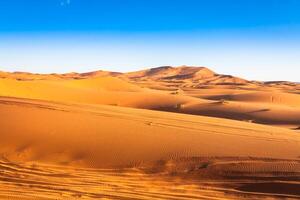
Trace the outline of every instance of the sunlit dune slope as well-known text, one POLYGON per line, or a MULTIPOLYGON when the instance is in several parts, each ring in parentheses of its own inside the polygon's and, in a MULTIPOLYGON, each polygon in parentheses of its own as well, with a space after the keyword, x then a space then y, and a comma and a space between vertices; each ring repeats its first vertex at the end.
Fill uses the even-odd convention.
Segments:
POLYGON ((216 75, 215 73, 207 68, 203 67, 187 67, 185 66, 174 68, 170 66, 163 66, 165 67, 152 68, 147 70, 143 70, 135 72, 132 72, 124 74, 126 76, 130 78, 147 78, 156 80, 160 80, 167 79, 165 80, 176 79, 190 79, 197 80, 212 77, 216 75))
POLYGON ((12 79, 0 79, 0 95, 5 96, 37 99, 55 101, 79 103, 102 104, 136 107, 141 108, 171 107, 179 103, 185 102, 192 97, 177 97, 173 95, 159 91, 156 91, 140 87, 129 83, 115 77, 100 77, 96 78, 93 78, 77 80, 42 80, 20 81, 12 79))
POLYGON ((251 82, 234 76, 218 74, 209 69, 205 67, 180 66, 180 67, 163 66, 165 67, 160 67, 143 70, 135 72, 131 72, 123 74, 117 75, 120 77, 126 78, 137 83, 143 83, 151 87, 151 82, 156 81, 154 82, 159 82, 163 86, 171 86, 169 85, 184 87, 194 87, 192 88, 198 87, 201 85, 212 85, 210 84, 217 85, 237 85, 250 84, 251 82))
POLYGON ((119 167, 158 167, 160 161, 166 162, 171 161, 178 162, 182 159, 193 159, 205 157, 218 158, 216 157, 259 158, 294 160, 300 159, 300 138, 299 134, 285 129, 268 127, 264 126, 222 119, 212 118, 155 111, 140 110, 129 108, 123 108, 111 106, 97 106, 62 104, 52 103, 43 101, 8 98, 1 98, 0 105, 1 118, 0 123, 1 130, 0 141, 0 154, 6 159, 20 161, 42 161, 48 163, 56 163, 73 165, 77 166, 114 168, 119 167))

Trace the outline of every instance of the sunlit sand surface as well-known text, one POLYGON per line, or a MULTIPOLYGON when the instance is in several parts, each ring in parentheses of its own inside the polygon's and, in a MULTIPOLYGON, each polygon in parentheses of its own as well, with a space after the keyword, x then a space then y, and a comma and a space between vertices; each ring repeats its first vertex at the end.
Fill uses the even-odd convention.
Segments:
POLYGON ((293 199, 300 198, 300 180, 299 85, 292 83, 266 83, 252 82, 234 77, 219 75, 205 68, 165 68, 124 74, 104 72, 98 72, 82 74, 48 75, 38 75, 22 73, 0 73, 0 86, 0 199, 175 199, 293 199))
POLYGON ((137 169, 124 169, 120 170, 110 169, 86 169, 46 165, 22 165, 1 161, 1 168, 2 170, 0 184, 1 182, 0 199, 93 199, 97 198, 102 199, 197 199, 237 199, 241 198, 254 199, 270 199, 270 197, 287 198, 295 198, 299 197, 299 182, 280 181, 271 181, 260 180, 254 181, 245 179, 239 180, 234 179, 230 180, 210 180, 202 179, 194 180, 180 177, 176 177, 176 175, 150 174, 137 169), (270 195, 262 192, 268 192, 267 189, 261 187, 261 185, 266 185, 270 188, 274 187, 277 183, 283 189, 278 191, 278 193, 282 192, 284 194, 274 194, 270 195), (250 192, 254 187, 259 191, 250 192))

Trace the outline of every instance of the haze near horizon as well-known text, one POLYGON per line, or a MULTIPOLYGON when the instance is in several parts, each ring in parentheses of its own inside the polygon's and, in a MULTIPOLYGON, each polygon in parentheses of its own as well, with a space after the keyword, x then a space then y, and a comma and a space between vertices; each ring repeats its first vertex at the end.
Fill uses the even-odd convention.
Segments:
POLYGON ((223 74, 230 74, 252 80, 270 81, 275 80, 282 80, 299 82, 300 34, 300 2, 292 0, 283 1, 277 0, 257 1, 218 0, 208 1, 203 0, 173 1, 141 1, 133 0, 121 1, 71 0, 21 1, 14 0, 0 2, 1 13, 0 30, 0 71, 22 71, 38 73, 48 73, 83 72, 99 70, 118 71, 125 72, 160 66, 178 66, 182 65, 197 66, 205 66, 223 74))

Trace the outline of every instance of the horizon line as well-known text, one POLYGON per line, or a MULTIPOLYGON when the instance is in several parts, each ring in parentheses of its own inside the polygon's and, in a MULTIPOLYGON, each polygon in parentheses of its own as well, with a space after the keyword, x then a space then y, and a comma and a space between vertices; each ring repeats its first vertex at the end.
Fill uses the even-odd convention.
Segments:
POLYGON ((61 73, 57 72, 53 72, 43 73, 28 71, 11 71, 1 70, 0 68, 0 72, 14 74, 20 73, 36 75, 58 75, 71 74, 73 73, 78 74, 82 74, 96 72, 102 71, 104 72, 119 73, 123 74, 135 72, 140 71, 148 70, 166 67, 176 68, 185 67, 201 68, 205 68, 209 70, 218 75, 226 75, 231 76, 253 82, 261 82, 265 83, 270 82, 288 82, 293 83, 300 84, 300 82, 287 80, 268 80, 262 81, 264 80, 250 79, 244 78, 241 76, 223 73, 219 73, 210 67, 199 65, 191 66, 193 65, 160 65, 158 66, 151 66, 142 68, 137 70, 130 71, 114 71, 98 69, 99 70, 75 71, 70 71, 61 73))

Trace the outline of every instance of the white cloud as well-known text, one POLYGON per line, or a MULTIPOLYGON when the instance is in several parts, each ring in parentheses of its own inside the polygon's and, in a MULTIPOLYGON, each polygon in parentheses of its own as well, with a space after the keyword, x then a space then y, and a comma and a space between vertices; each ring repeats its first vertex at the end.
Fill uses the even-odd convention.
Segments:
POLYGON ((60 3, 61 6, 67 6, 71 4, 71 0, 62 0, 60 3))

